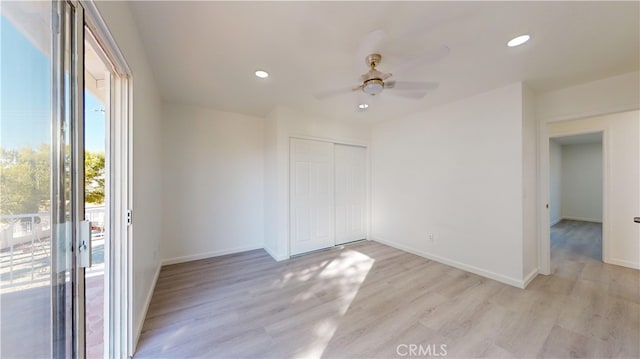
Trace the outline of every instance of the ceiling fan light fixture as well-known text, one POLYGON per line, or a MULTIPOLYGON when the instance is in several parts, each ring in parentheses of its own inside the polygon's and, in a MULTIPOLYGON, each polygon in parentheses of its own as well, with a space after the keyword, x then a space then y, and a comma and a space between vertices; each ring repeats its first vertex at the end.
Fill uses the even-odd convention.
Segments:
POLYGON ((263 70, 256 70, 255 72, 255 76, 261 78, 267 78, 269 76, 268 72, 267 72, 263 70))
POLYGON ((519 46, 525 43, 530 40, 530 35, 526 34, 524 34, 514 38, 509 41, 508 40, 507 46, 510 47, 514 47, 519 46))
POLYGON ((365 93, 373 96, 379 94, 384 88, 384 83, 382 80, 378 79, 370 79, 366 81, 365 81, 361 90, 365 93))

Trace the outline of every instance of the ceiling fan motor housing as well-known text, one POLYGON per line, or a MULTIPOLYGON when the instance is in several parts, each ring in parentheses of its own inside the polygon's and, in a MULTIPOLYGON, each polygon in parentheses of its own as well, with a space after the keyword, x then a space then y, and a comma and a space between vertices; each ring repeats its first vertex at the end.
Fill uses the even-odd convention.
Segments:
POLYGON ((379 94, 384 88, 384 83, 381 79, 375 78, 374 79, 370 79, 365 81, 362 88, 362 91, 368 94, 373 96, 379 94))

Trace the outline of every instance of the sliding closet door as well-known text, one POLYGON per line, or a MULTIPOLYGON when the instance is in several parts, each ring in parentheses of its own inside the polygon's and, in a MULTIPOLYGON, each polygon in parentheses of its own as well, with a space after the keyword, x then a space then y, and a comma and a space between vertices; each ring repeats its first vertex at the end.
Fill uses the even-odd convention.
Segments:
POLYGON ((342 244, 367 238, 366 237, 366 148, 357 146, 335 144, 335 204, 336 244, 342 244))
POLYGON ((334 143, 309 140, 291 139, 290 148, 291 153, 290 164, 290 189, 291 203, 290 210, 291 228, 290 253, 293 255, 330 247, 334 245, 335 238, 334 215, 334 143))

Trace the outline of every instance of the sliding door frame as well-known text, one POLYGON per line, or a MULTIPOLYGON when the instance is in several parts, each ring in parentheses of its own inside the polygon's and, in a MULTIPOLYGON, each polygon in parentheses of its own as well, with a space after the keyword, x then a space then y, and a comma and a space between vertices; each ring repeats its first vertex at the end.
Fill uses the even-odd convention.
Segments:
POLYGON ((71 127, 72 157, 71 165, 72 175, 71 198, 73 203, 72 212, 74 226, 74 247, 77 253, 73 256, 74 266, 74 297, 73 295, 75 326, 74 336, 75 340, 74 351, 74 358, 86 358, 86 303, 85 268, 81 264, 79 257, 84 254, 80 251, 88 251, 87 247, 83 247, 81 243, 82 239, 80 231, 80 225, 85 219, 85 197, 84 124, 85 120, 84 112, 84 9, 76 3, 72 3, 71 38, 72 63, 71 68, 71 96, 72 116, 76 121, 71 127))
POLYGON ((110 68, 111 76, 107 81, 109 86, 109 107, 105 109, 108 127, 106 140, 109 162, 107 166, 109 172, 106 178, 106 200, 109 204, 109 222, 105 230, 109 240, 108 263, 109 273, 105 273, 109 290, 107 300, 109 318, 105 322, 107 326, 105 333, 105 357, 114 357, 127 358, 133 356, 134 341, 133 320, 133 264, 132 260, 133 248, 131 221, 133 171, 132 164, 132 101, 133 75, 129 66, 94 2, 94 1, 79 1, 85 12, 85 26, 89 29, 88 40, 95 43, 94 47, 105 64, 110 68))
POLYGON ((84 358, 86 353, 85 336, 85 291, 84 270, 79 259, 80 255, 86 255, 88 248, 81 245, 80 225, 84 219, 84 178, 85 174, 84 163, 84 9, 75 2, 69 1, 52 2, 52 28, 53 32, 52 53, 52 179, 51 183, 52 209, 52 221, 57 229, 52 234, 52 286, 52 307, 53 311, 52 352, 53 357, 84 358))

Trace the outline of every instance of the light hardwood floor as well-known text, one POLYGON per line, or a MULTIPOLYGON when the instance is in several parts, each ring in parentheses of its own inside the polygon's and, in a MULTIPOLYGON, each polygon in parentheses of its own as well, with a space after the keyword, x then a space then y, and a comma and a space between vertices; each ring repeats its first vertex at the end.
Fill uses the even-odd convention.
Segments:
MULTIPOLYGON (((600 263, 599 225, 567 221, 552 228, 552 255, 553 275, 537 277, 525 291, 370 241, 362 242, 277 263, 261 250, 163 267, 152 299, 135 358, 398 358, 398 345, 447 345, 447 357, 594 357, 638 358, 640 354, 640 276, 638 271, 600 263)), ((400 346, 400 354, 407 354, 407 346, 400 346)))

